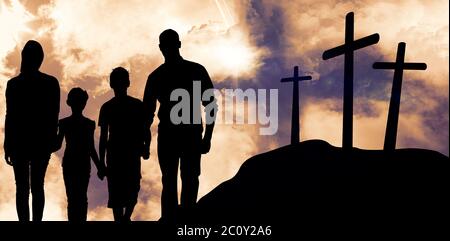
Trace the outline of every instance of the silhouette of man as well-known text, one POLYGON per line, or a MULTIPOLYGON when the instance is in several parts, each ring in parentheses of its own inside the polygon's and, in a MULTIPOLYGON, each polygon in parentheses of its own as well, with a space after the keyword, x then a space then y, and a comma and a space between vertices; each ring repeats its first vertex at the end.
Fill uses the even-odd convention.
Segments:
POLYGON ((87 194, 91 168, 90 160, 92 159, 98 171, 97 174, 102 181, 106 173, 104 163, 101 163, 95 149, 94 140, 95 122, 83 116, 82 112, 86 105, 88 98, 88 93, 80 88, 74 88, 68 93, 67 104, 72 108, 72 115, 59 121, 59 128, 57 144, 55 150, 60 150, 64 137, 66 141, 66 146, 62 164, 64 181, 65 185, 68 205, 67 210, 68 216, 68 220, 72 222, 77 222, 86 221, 87 218, 88 202, 87 194))
POLYGON ((42 47, 38 42, 31 40, 23 47, 20 74, 8 81, 6 92, 6 109, 5 132, 4 149, 6 162, 13 166, 16 185, 16 205, 19 221, 29 221, 30 217, 29 210, 29 193, 31 185, 32 201, 32 221, 41 221, 45 202, 44 191, 44 179, 49 160, 56 140, 58 119, 60 104, 60 89, 58 80, 54 77, 40 72, 39 70, 44 58, 44 53, 42 47))
POLYGON ((127 95, 127 89, 130 85, 129 74, 124 68, 118 67, 113 70, 110 76, 110 85, 114 92, 115 96, 101 107, 99 118, 99 125, 101 129, 99 148, 100 156, 100 160, 103 164, 106 152, 108 189, 109 195, 108 207, 113 209, 113 213, 115 221, 120 222, 127 222, 131 220, 132 213, 137 202, 138 194, 140 189, 141 169, 141 156, 147 159, 149 154, 145 152, 146 141, 148 142, 145 138, 149 136, 146 132, 144 124, 143 107, 142 101, 127 95))
POLYGON ((158 157, 162 175, 162 183, 163 187, 161 201, 162 220, 171 222, 175 220, 178 206, 177 189, 177 175, 179 163, 182 181, 181 204, 182 210, 189 213, 196 204, 199 184, 201 154, 209 153, 214 125, 214 120, 207 124, 204 135, 202 139, 203 123, 194 124, 193 119, 201 119, 201 112, 192 111, 196 108, 200 109, 200 104, 206 106, 215 101, 213 97, 207 101, 195 103, 194 99, 199 99, 194 96, 193 85, 195 81, 200 81, 202 94, 205 90, 214 88, 212 82, 205 68, 200 64, 184 60, 181 56, 179 50, 181 46, 178 34, 173 30, 169 29, 162 32, 159 37, 159 47, 166 61, 150 74, 147 81, 143 100, 147 122, 147 129, 152 125, 157 99, 160 104, 158 115, 160 122, 158 128, 158 157), (174 124, 171 119, 170 111, 178 103, 170 100, 171 93, 177 89, 186 90, 190 95, 191 109, 188 105, 190 116, 190 123, 174 124))

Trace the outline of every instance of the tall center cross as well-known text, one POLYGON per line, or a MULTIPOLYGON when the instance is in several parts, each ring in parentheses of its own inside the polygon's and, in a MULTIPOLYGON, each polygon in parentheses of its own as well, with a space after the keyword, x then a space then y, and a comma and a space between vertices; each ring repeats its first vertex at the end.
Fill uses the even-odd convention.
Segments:
POLYGON ((299 95, 298 82, 301 81, 307 80, 311 80, 313 78, 310 76, 299 76, 298 71, 298 66, 294 66, 294 73, 293 77, 286 78, 282 78, 280 82, 293 82, 293 100, 292 107, 291 138, 291 144, 294 144, 299 142, 300 141, 299 134, 300 129, 299 116, 299 95))
POLYGON ((353 145, 353 87, 354 51, 378 43, 379 39, 379 34, 373 34, 354 41, 354 13, 351 12, 346 15, 345 32, 345 43, 337 47, 328 50, 324 52, 322 57, 325 60, 344 54, 345 57, 344 62, 344 85, 343 108, 343 132, 342 147, 346 150, 352 149, 353 145))
POLYGON ((400 42, 398 45, 396 60, 396 62, 376 62, 372 65, 374 69, 393 69, 394 73, 391 96, 390 100, 386 131, 384 145, 384 150, 394 150, 396 145, 396 141, 398 124, 399 113, 401 92, 403 73, 404 70, 426 70, 427 66, 425 63, 404 63, 406 43, 400 42))

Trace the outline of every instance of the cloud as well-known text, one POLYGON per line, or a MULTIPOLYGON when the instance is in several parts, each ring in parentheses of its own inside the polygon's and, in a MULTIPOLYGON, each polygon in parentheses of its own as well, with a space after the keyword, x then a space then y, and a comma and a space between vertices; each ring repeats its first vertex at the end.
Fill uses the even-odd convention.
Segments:
POLYGON ((72 80, 78 76, 107 76, 115 66, 124 65, 131 68, 129 60, 137 56, 143 56, 152 60, 147 67, 150 71, 163 61, 158 48, 158 36, 164 29, 172 28, 179 32, 183 46, 181 50, 185 58, 203 63, 219 81, 228 76, 250 75, 259 67, 259 60, 265 52, 252 46, 252 39, 237 22, 230 27, 226 25, 213 1, 207 2, 177 1, 177 3, 137 0, 129 1, 89 1, 85 0, 76 2, 66 1, 54 1, 53 5, 49 7, 49 18, 53 20, 53 38, 57 57, 64 67, 64 80, 72 80), (197 9, 187 12, 183 9, 197 9))

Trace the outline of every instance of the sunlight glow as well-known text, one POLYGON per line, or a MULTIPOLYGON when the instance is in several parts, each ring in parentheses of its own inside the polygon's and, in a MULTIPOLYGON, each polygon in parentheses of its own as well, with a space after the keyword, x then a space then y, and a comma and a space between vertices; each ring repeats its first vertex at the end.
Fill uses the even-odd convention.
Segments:
POLYGON ((21 39, 20 38, 22 33, 31 32, 31 29, 27 27, 27 22, 33 19, 33 15, 29 13, 21 3, 17 0, 12 0, 9 6, 5 4, 5 2, 0 2, 0 33, 2 37, 2 41, 0 43, 0 58, 3 59, 7 54, 7 53, 13 49, 21 39))
POLYGON ((246 46, 242 43, 240 43, 233 41, 225 41, 222 44, 215 46, 216 52, 215 51, 216 58, 220 63, 228 72, 230 74, 234 76, 245 74, 248 70, 252 69, 252 66, 257 56, 252 52, 250 47, 246 46))

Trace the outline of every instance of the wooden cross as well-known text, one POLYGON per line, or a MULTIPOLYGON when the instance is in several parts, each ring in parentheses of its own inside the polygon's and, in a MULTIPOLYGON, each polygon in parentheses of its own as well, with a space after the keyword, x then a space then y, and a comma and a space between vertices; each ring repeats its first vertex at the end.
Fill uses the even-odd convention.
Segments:
POLYGON ((300 129, 299 116, 299 97, 298 82, 301 81, 307 80, 311 80, 313 78, 310 76, 299 76, 298 71, 298 66, 294 66, 294 73, 293 77, 286 78, 282 78, 280 82, 293 82, 293 95, 292 112, 291 143, 292 144, 298 143, 300 141, 299 134, 300 129))
POLYGON ((353 108, 353 79, 354 51, 378 43, 379 39, 379 34, 373 34, 354 41, 354 13, 351 12, 346 15, 345 32, 345 43, 337 47, 328 50, 323 53, 323 60, 325 60, 344 54, 345 57, 344 62, 344 86, 343 109, 343 141, 342 145, 344 150, 351 150, 353 146, 353 108))
POLYGON ((394 73, 391 96, 390 100, 386 131, 384 145, 384 150, 395 150, 397 133, 399 113, 401 92, 403 73, 404 70, 426 70, 427 66, 425 63, 404 63, 406 43, 400 42, 398 45, 396 60, 396 62, 376 62, 372 65, 374 69, 393 69, 394 73))

